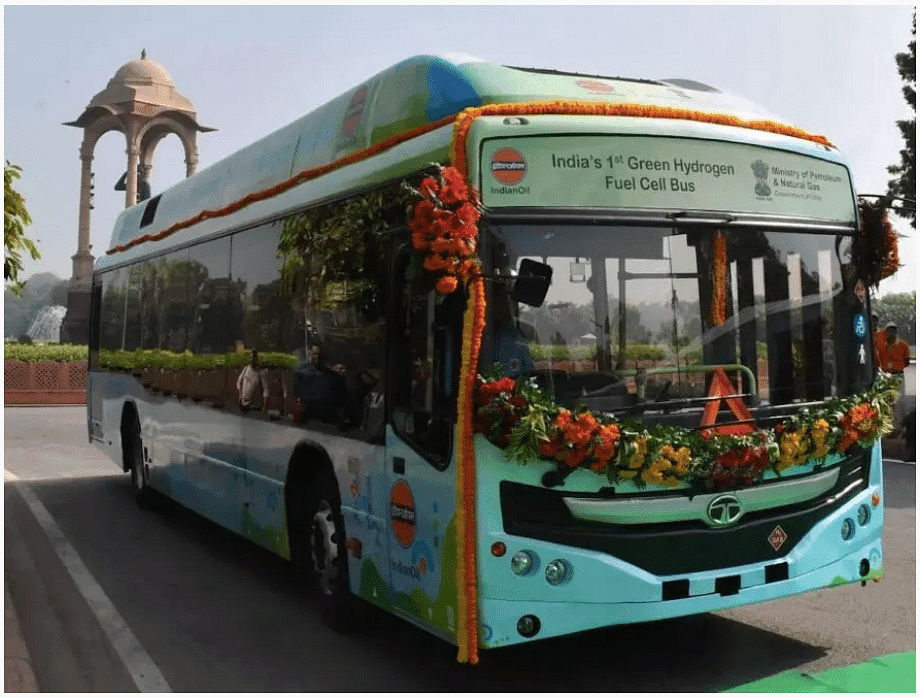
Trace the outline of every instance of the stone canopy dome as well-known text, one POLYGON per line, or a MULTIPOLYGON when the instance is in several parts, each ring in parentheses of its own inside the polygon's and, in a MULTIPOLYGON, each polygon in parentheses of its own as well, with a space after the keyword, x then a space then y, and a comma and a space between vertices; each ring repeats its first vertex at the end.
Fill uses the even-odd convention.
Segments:
MULTIPOLYGON (((87 111, 97 107, 102 107, 114 113, 130 113, 134 111, 131 105, 144 104, 148 113, 151 106, 159 111, 166 110, 182 112, 194 119, 196 117, 194 104, 176 90, 175 83, 165 68, 158 63, 146 57, 146 51, 142 51, 140 59, 131 61, 119 68, 104 90, 94 96, 87 107, 87 111)), ((83 125, 80 120, 67 125, 83 125)))
POLYGON ((147 58, 144 50, 141 59, 131 61, 118 69, 109 84, 117 83, 137 85, 147 85, 158 84, 174 88, 175 84, 170 76, 163 66, 147 58))

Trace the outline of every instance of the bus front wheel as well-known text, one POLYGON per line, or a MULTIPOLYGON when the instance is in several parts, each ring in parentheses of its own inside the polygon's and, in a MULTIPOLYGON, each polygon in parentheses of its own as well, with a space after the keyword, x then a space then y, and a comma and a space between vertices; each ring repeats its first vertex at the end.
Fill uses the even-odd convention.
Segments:
POLYGON ((341 511, 339 494, 334 474, 329 469, 323 469, 317 474, 311 499, 309 533, 309 562, 319 593, 324 621, 334 630, 346 631, 354 628, 354 600, 349 589, 347 551, 345 545, 344 523, 341 511))

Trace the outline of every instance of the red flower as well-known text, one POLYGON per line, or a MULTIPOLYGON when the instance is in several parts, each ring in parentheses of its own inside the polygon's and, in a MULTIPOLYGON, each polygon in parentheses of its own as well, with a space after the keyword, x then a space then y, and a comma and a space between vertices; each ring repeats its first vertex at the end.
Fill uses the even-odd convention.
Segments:
POLYGON ((480 214, 476 207, 469 203, 465 203, 455 212, 455 216, 458 222, 458 227, 466 227, 471 226, 475 231, 475 227, 480 217, 480 214))
POLYGON ((605 460, 597 459, 590 466, 590 470, 597 473, 602 473, 606 472, 607 466, 609 459, 605 460))
POLYGON ((436 285, 436 290, 439 294, 446 295, 452 293, 457 289, 458 281, 456 277, 451 275, 440 277, 436 285))
POLYGON ((548 440, 540 440, 538 443, 538 448, 540 455, 544 458, 555 459, 562 449, 563 446, 561 438, 556 438, 548 440))
POLYGON ((510 398, 510 403, 515 407, 522 408, 526 408, 529 404, 526 398, 520 395, 515 395, 510 398))
POLYGON ((413 218, 409 225, 410 229, 413 233, 426 234, 430 234, 432 225, 438 214, 437 213, 433 203, 429 201, 422 201, 416 204, 413 214, 413 218))
POLYGON ((440 188, 436 180, 430 177, 428 177, 423 179, 418 189, 424 198, 430 201, 434 201, 438 199, 440 188))
POLYGON ((563 461, 566 465, 572 468, 576 467, 584 461, 588 456, 590 452, 590 446, 584 446, 584 447, 566 450, 563 461))
POLYGON ((440 192, 440 200, 449 205, 461 203, 467 201, 469 196, 467 184, 462 174, 453 167, 447 167, 442 170, 442 175, 444 179, 444 185, 440 192))

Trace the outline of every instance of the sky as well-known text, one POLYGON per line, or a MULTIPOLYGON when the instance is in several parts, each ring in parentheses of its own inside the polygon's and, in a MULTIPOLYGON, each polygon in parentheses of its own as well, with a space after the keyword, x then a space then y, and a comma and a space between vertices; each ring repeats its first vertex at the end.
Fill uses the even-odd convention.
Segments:
MULTIPOLYGON (((77 118, 123 64, 139 58, 143 49, 172 76, 178 92, 193 101, 200 124, 219 130, 197 135, 200 170, 342 94, 382 70, 415 54, 465 53, 499 64, 648 79, 690 78, 753 101, 791 124, 828 137, 848 158, 858 194, 885 194, 889 177, 886 167, 899 162, 903 140, 895 122, 913 115, 903 98, 894 55, 908 49, 913 6, 670 6, 424 5, 394 6, 4 6, 4 158, 24 170, 17 186, 34 221, 26 232, 38 244, 43 258, 26 264, 24 277, 46 271, 70 279, 77 246, 81 129, 62 125, 77 118)), ((124 135, 109 131, 96 146, 94 161, 95 195, 91 221, 92 253, 99 256, 107 249, 113 224, 124 205, 124 194, 113 189, 126 167, 124 135)), ((156 148, 151 176, 154 195, 185 177, 184 153, 177 136, 169 135, 156 148)), ((915 231, 907 221, 891 220, 902 235, 900 254, 904 268, 881 284, 881 294, 916 290, 915 231)))

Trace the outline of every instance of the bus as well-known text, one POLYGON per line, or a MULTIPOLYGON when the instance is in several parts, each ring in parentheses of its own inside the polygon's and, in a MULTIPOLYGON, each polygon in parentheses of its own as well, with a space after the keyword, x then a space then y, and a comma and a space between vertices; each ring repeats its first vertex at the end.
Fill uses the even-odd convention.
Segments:
POLYGON ((389 611, 458 646, 458 661, 476 664, 483 650, 610 626, 714 611, 883 576, 881 435, 891 428, 892 382, 873 367, 869 290, 892 253, 889 238, 856 197, 846 160, 828 139, 789 125, 749 102, 690 79, 643 80, 504 66, 461 55, 408 58, 276 132, 119 215, 109 248, 94 268, 87 411, 89 439, 130 475, 142 507, 163 495, 304 568, 332 627, 349 627, 359 600, 389 611))

